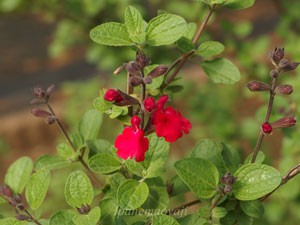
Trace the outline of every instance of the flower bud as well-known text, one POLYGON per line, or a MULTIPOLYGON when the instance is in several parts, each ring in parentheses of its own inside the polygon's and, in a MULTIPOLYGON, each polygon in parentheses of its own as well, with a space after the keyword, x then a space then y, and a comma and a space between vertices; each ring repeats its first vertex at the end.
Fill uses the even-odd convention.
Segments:
POLYGON ((136 55, 136 61, 140 68, 143 68, 149 65, 150 64, 150 60, 143 52, 139 51, 138 51, 136 55))
POLYGON ((51 116, 52 114, 49 112, 39 108, 35 108, 31 110, 31 112, 34 116, 38 117, 42 117, 43 118, 51 116))
POLYGON ((236 182, 236 178, 229 172, 228 172, 221 178, 221 182, 224 184, 231 185, 235 183, 236 182))
POLYGON ((125 68, 126 64, 124 64, 122 65, 116 69, 113 73, 115 75, 116 75, 122 72, 125 68))
POLYGON ((34 89, 33 87, 33 95, 41 99, 43 99, 44 98, 46 94, 44 90, 43 89, 39 87, 35 87, 34 89))
POLYGON ((54 91, 55 86, 53 85, 52 85, 48 87, 46 91, 46 99, 49 99, 53 93, 54 91))
POLYGON ((293 86, 289 85, 278 85, 280 86, 276 87, 275 92, 278 93, 286 95, 290 95, 293 91, 293 86))
POLYGON ((17 203, 18 204, 22 203, 22 196, 20 194, 16 194, 18 195, 15 195, 12 197, 13 201, 17 203))
POLYGON ((127 63, 125 67, 127 72, 134 76, 141 76, 141 69, 138 64, 137 62, 132 61, 128 63, 127 63))
POLYGON ((144 83, 147 84, 151 84, 152 82, 152 78, 149 76, 147 76, 143 78, 144 83))
POLYGON ((294 116, 290 117, 285 117, 280 119, 276 121, 271 124, 274 129, 276 128, 280 128, 291 127, 295 125, 296 125, 296 119, 295 121, 294 116))
POLYGON ((158 66, 149 73, 148 76, 152 78, 155 78, 164 74, 168 69, 169 68, 165 65, 162 64, 158 66))
POLYGON ((131 125, 134 131, 136 131, 140 128, 141 120, 138 116, 133 116, 131 119, 131 125))
POLYGON ((108 89, 104 95, 104 99, 107 101, 112 102, 119 102, 123 100, 123 99, 120 94, 119 91, 118 91, 114 89, 108 89))
POLYGON ((31 219, 28 215, 21 214, 17 214, 19 215, 16 215, 16 219, 23 221, 31 219))
POLYGON ((0 186, 0 195, 1 195, 5 196, 9 198, 12 197, 13 192, 12 191, 10 187, 8 185, 4 184, 5 185, 0 186))
POLYGON ((30 102, 31 105, 38 105, 46 103, 45 102, 45 100, 41 99, 40 99, 34 98, 36 99, 32 99, 30 102))
POLYGON ((279 72, 276 70, 272 70, 270 73, 270 77, 273 78, 277 78, 279 76, 279 72))
POLYGON ((152 97, 147 97, 144 101, 144 107, 147 112, 152 112, 156 107, 156 103, 154 98, 152 97))
POLYGON ((129 82, 130 86, 134 87, 142 84, 143 83, 143 79, 141 77, 137 76, 132 76, 129 78, 129 82))
POLYGON ((270 57, 273 64, 278 65, 281 60, 283 59, 284 55, 284 48, 278 48, 276 47, 273 52, 270 53, 270 57))
POLYGON ((251 91, 267 91, 271 90, 270 86, 267 84, 262 82, 256 81, 250 81, 247 85, 248 89, 251 91))
POLYGON ((79 208, 77 208, 77 211, 81 214, 87 214, 90 210, 90 206, 88 205, 83 205, 79 208))
POLYGON ((280 64, 280 68, 282 72, 286 72, 291 71, 296 69, 300 63, 298 62, 287 62, 285 63, 281 65, 280 64))
POLYGON ((120 106, 124 106, 135 105, 139 104, 139 101, 135 98, 131 96, 126 93, 122 92, 121 90, 117 90, 120 95, 121 101, 118 101, 114 102, 115 105, 120 106))
POLYGON ((48 116, 50 117, 46 118, 45 122, 49 125, 54 124, 52 123, 56 122, 57 118, 54 116, 48 116))
POLYGON ((273 129, 270 123, 266 122, 263 124, 262 124, 261 128, 264 134, 271 134, 273 129))
POLYGON ((25 210, 25 207, 23 203, 21 203, 17 205, 17 208, 22 211, 25 210))

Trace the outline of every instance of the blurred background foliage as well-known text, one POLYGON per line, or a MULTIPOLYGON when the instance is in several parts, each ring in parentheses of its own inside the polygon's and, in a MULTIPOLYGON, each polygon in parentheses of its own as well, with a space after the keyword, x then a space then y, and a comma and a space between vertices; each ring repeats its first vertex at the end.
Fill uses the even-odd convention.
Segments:
MULTIPOLYGON (((187 145, 190 149, 202 137, 214 138, 234 146, 244 157, 251 152, 256 142, 261 124, 264 118, 268 95, 264 93, 251 93, 245 88, 245 84, 251 80, 270 81, 269 73, 271 65, 268 59, 268 53, 276 46, 284 46, 286 50, 286 57, 295 61, 300 61, 300 2, 296 0, 257 0, 252 8, 236 12, 226 9, 221 9, 217 11, 200 42, 204 40, 214 40, 222 42, 227 47, 223 54, 232 59, 240 68, 242 75, 242 79, 238 84, 233 86, 217 85, 206 79, 199 65, 192 61, 181 73, 183 78, 176 81, 185 87, 181 93, 174 93, 175 104, 193 124, 192 133, 172 146, 172 158, 176 159, 186 154, 187 145)), ((85 110, 92 107, 92 102, 101 88, 118 87, 124 88, 125 76, 112 76, 112 71, 124 62, 134 59, 134 52, 128 48, 115 48, 94 44, 89 37, 89 30, 100 23, 111 21, 123 21, 124 10, 128 5, 132 5, 139 9, 146 20, 156 15, 158 10, 162 10, 181 15, 189 22, 195 22, 200 23, 207 11, 206 6, 196 1, 168 0, 147 0, 143 1, 135 0, 43 0, 39 1, 29 0, 0 0, 0 9, 1 15, 14 15, 31 14, 43 20, 45 24, 51 24, 55 27, 48 50, 50 56, 58 58, 67 51, 83 47, 86 61, 98 67, 101 72, 101 77, 97 74, 93 78, 77 81, 68 81, 61 84, 60 92, 63 97, 63 117, 70 130, 75 130, 77 122, 85 110)), ((254 224, 291 225, 300 224, 300 215, 298 211, 300 207, 300 177, 296 177, 272 196, 265 205, 265 217, 254 224)), ((277 130, 265 139, 262 149, 267 155, 267 162, 271 163, 280 170, 283 174, 294 165, 300 162, 300 134, 299 125, 291 129, 281 131, 277 130)), ((281 84, 293 84, 295 92, 290 96, 276 96, 274 111, 270 121, 275 120, 283 115, 295 115, 299 119, 300 95, 300 71, 299 68, 294 74, 282 75, 281 84)), ((180 51, 175 48, 165 47, 160 47, 148 51, 153 63, 169 63, 180 55, 180 51)), ((123 127, 115 121, 105 119, 100 136, 113 142, 116 135, 123 127)), ((9 147, 4 140, 0 140, 0 153, 2 158, 9 147)))

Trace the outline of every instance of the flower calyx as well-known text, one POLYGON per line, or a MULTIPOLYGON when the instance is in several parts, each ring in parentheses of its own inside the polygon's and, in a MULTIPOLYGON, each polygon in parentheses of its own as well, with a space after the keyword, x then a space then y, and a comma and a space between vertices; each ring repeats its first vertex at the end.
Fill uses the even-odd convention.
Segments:
POLYGON ((270 91, 271 89, 270 85, 263 82, 255 81, 250 81, 247 85, 247 86, 250 91, 255 91, 253 92, 260 91, 270 91))

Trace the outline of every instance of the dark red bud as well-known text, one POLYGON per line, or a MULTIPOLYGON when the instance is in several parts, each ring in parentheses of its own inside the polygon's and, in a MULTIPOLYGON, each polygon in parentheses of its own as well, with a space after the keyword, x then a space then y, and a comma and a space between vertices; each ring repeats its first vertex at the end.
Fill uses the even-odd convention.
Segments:
POLYGON ((4 184, 5 185, 0 186, 0 195, 1 195, 5 196, 9 198, 12 197, 13 192, 12 191, 10 187, 8 185, 4 184))
POLYGON ((46 118, 45 122, 49 125, 50 125, 56 122, 57 118, 54 116, 48 116, 50 117, 46 118))
POLYGON ((33 87, 33 95, 34 95, 39 98, 42 99, 44 98, 46 94, 44 90, 43 89, 39 87, 35 87, 34 89, 33 87))
POLYGON ((168 69, 169 68, 165 65, 162 64, 158 66, 149 73, 148 76, 153 78, 163 75, 168 69))
POLYGON ((133 61, 132 61, 128 63, 127 63, 125 67, 127 72, 134 76, 141 76, 141 69, 137 63, 133 61))
POLYGON ((123 100, 123 99, 118 91, 119 90, 112 89, 108 89, 104 95, 104 99, 107 101, 112 102, 119 102, 123 100))
POLYGON ((77 211, 81 214, 87 214, 90 210, 90 206, 88 205, 83 205, 79 208, 77 208, 77 211))
POLYGON ((115 75, 116 75, 122 72, 125 68, 126 64, 123 64, 123 65, 117 68, 113 73, 115 75))
POLYGON ((144 102, 144 107, 147 112, 152 112, 156 107, 156 102, 154 98, 153 97, 149 97, 145 99, 144 102))
POLYGON ((273 78, 277 78, 279 76, 279 72, 276 70, 272 70, 270 73, 270 77, 273 78))
POLYGON ((291 71, 296 69, 300 63, 298 62, 287 62, 280 66, 281 71, 286 72, 291 71))
POLYGON ((280 119, 276 121, 271 124, 274 129, 276 128, 280 128, 291 127, 295 125, 296 125, 296 121, 293 116, 291 117, 285 117, 280 119))
POLYGON ((38 117, 42 117, 43 118, 51 116, 52 114, 49 112, 39 108, 35 108, 31 110, 31 112, 34 116, 38 117))
POLYGON ((136 61, 140 68, 143 68, 149 65, 150 64, 150 60, 143 52, 139 51, 138 51, 136 55, 136 61))
POLYGON ((265 122, 266 123, 262 124, 261 128, 264 134, 271 134, 273 129, 272 130, 272 126, 269 124, 271 123, 265 122))
POLYGON ((172 194, 174 190, 174 184, 170 183, 167 183, 167 192, 169 195, 173 195, 172 194))
POLYGON ((236 182, 236 178, 229 172, 227 172, 221 179, 221 181, 223 184, 230 185, 234 184, 236 182))
POLYGON ((129 78, 129 82, 130 86, 134 87, 142 84, 143 83, 143 79, 141 77, 137 76, 132 76, 129 78))
POLYGON ((278 85, 280 86, 276 87, 275 92, 278 93, 286 95, 290 95, 293 91, 293 86, 289 85, 278 85))
POLYGON ((17 208, 22 211, 25 210, 25 207, 23 203, 21 203, 17 205, 17 208))
POLYGON ((265 83, 257 81, 250 81, 247 85, 248 89, 251 91, 269 91, 271 89, 269 85, 265 83))
POLYGON ((278 65, 283 58, 284 56, 284 48, 278 48, 276 47, 273 52, 270 53, 270 57, 273 64, 278 65))
POLYGON ((31 219, 28 215, 18 214, 17 216, 16 214, 16 219, 23 221, 31 219))
POLYGON ((145 84, 151 84, 152 82, 152 78, 148 76, 146 77, 144 77, 143 80, 145 84))
POLYGON ((14 201, 19 204, 22 202, 22 196, 20 194, 16 194, 18 195, 15 195, 12 197, 13 201, 14 201))
POLYGON ((53 85, 52 85, 48 87, 46 91, 46 99, 49 99, 53 93, 54 91, 55 86, 53 85))

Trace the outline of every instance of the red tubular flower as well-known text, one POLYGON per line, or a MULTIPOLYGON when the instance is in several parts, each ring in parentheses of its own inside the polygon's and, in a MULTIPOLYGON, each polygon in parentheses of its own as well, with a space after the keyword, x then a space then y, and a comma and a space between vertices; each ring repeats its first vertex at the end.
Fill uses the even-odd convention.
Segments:
POLYGON ((152 112, 156 107, 156 103, 154 98, 152 97, 147 97, 144 101, 144 107, 147 112, 152 112))
POLYGON ((122 96, 121 95, 117 90, 113 89, 108 89, 104 95, 104 99, 107 101, 112 102, 119 102, 123 100, 122 96))
POLYGON ((149 145, 149 140, 145 137, 144 136, 144 132, 140 127, 141 120, 138 116, 133 116, 131 120, 131 127, 125 127, 122 134, 118 135, 115 141, 115 146, 117 149, 117 155, 121 158, 126 159, 130 158, 130 159, 134 158, 138 162, 143 161, 145 157, 145 153, 148 149, 149 145))
POLYGON ((154 111, 153 116, 153 120, 152 122, 155 127, 155 130, 158 137, 164 137, 167 142, 175 142, 178 138, 182 137, 183 133, 188 134, 192 126, 191 125, 190 121, 183 117, 180 113, 169 106, 164 109, 165 104, 168 100, 168 96, 164 96, 160 97, 157 102, 157 109, 154 111))

